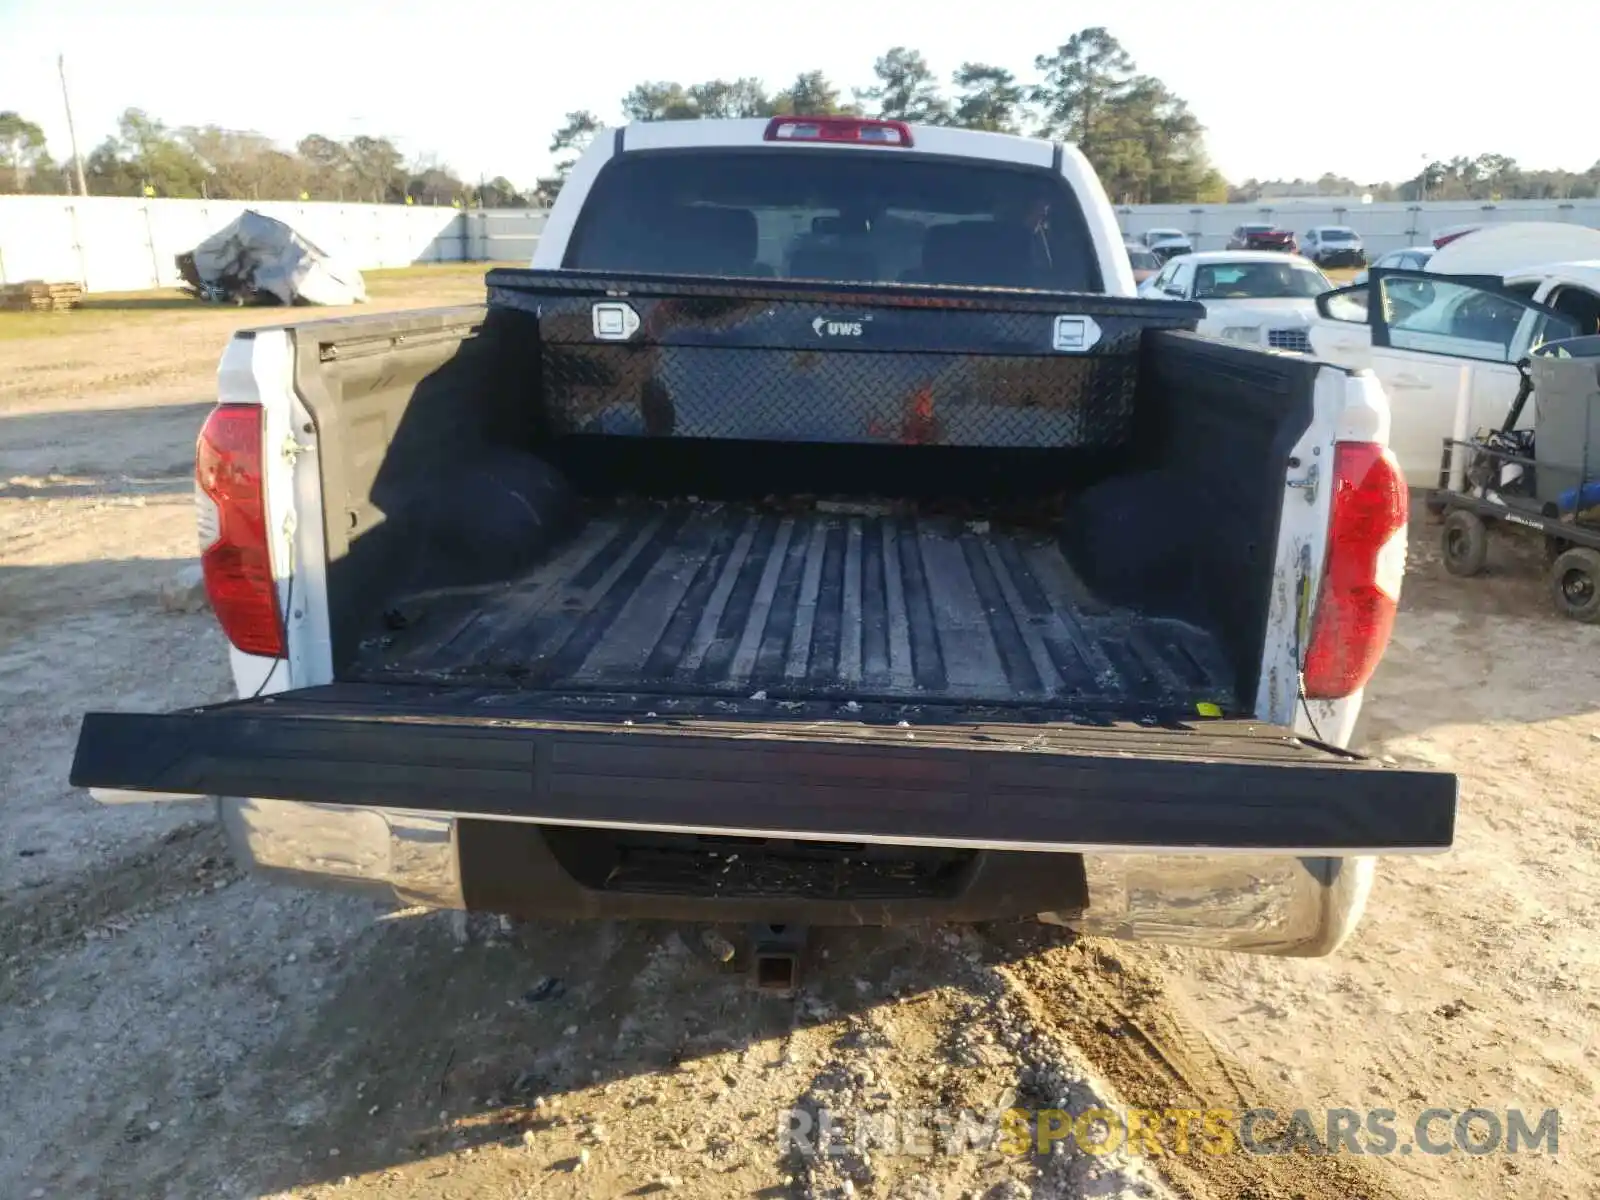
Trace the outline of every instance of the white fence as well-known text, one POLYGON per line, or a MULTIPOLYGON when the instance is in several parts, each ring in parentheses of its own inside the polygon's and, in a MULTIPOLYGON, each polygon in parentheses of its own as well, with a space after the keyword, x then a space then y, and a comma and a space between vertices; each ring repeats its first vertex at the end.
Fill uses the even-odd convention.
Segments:
POLYGON ((1269 222, 1300 235, 1317 225, 1346 225, 1359 232, 1371 257, 1411 245, 1428 244, 1435 231, 1458 225, 1536 221, 1559 222, 1600 228, 1600 200, 1476 202, 1360 203, 1358 199, 1288 199, 1251 204, 1118 206, 1117 214, 1124 233, 1135 236, 1155 227, 1177 227, 1189 234, 1197 249, 1224 249, 1233 230, 1241 224, 1269 222))
MULTIPOLYGON (((178 282, 174 259, 250 207, 288 222, 328 250, 342 249, 362 270, 443 261, 529 261, 548 215, 541 210, 503 209, 473 210, 366 204, 210 201, 91 197, 0 196, 0 283, 32 279, 76 281, 93 293, 173 286, 178 282)), ((1133 236, 1158 225, 1182 228, 1201 249, 1222 248, 1236 225, 1268 221, 1302 234, 1316 224, 1343 224, 1358 230, 1372 255, 1430 240, 1433 232, 1453 225, 1518 221, 1557 221, 1600 228, 1600 200, 1478 202, 1377 203, 1365 205, 1353 200, 1289 200, 1242 205, 1118 207, 1123 232, 1133 236)))
POLYGON ((467 211, 461 216, 466 232, 467 258, 474 261, 527 263, 531 259, 548 215, 545 210, 527 209, 485 209, 467 211))
POLYGON ((527 260, 544 224, 545 213, 519 210, 462 211, 451 208, 364 204, 214 201, 93 197, 0 196, 0 283, 34 279, 80 282, 90 292, 137 290, 178 284, 175 257, 234 220, 247 206, 288 223, 330 252, 343 251, 363 270, 430 262, 504 259, 527 260))

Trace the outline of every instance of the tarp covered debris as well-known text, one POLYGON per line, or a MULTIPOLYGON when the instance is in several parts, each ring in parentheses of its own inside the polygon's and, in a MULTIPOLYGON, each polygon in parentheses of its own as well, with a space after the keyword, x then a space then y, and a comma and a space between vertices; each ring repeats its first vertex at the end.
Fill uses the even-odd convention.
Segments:
POLYGON ((364 302, 367 298, 363 278, 355 267, 324 251, 286 223, 253 210, 247 210, 227 226, 204 240, 190 252, 176 256, 178 269, 192 293, 215 302, 279 304, 342 305, 364 302))

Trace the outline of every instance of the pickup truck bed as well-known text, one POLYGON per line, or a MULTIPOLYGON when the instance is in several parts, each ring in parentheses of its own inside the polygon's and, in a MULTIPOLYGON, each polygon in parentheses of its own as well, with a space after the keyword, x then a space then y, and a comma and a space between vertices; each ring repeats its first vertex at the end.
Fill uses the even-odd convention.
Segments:
POLYGON ((666 693, 804 699, 835 695, 863 701, 1031 703, 1056 702, 1076 708, 1144 706, 1193 712, 1195 703, 1224 701, 1234 693, 1227 662, 1210 633, 1181 621, 1156 618, 1098 602, 1072 567, 1052 532, 957 518, 883 514, 870 507, 637 502, 596 505, 577 534, 550 560, 510 583, 405 597, 389 611, 390 634, 369 638, 351 676, 368 680, 448 680, 568 690, 645 690, 666 693))
POLYGON ((1340 750, 1355 695, 1389 635, 1405 503, 1382 451, 1388 408, 1370 380, 1313 361, 1195 337, 1199 305, 1133 298, 1109 203, 1073 149, 928 127, 880 145, 803 144, 888 136, 882 123, 804 119, 711 124, 662 122, 595 140, 544 231, 537 270, 491 270, 485 304, 252 330, 228 347, 197 463, 208 586, 247 700, 168 714, 88 713, 71 778, 106 793, 213 794, 240 858, 268 870, 418 903, 526 915, 847 924, 1037 916, 1091 932, 1284 954, 1326 954, 1350 931, 1366 897, 1373 853, 1429 852, 1450 844, 1455 779, 1383 765, 1340 750))
POLYGON ((489 308, 294 327, 296 384, 318 430, 333 681, 238 705, 156 718, 89 718, 73 778, 98 785, 212 793, 658 831, 1006 847, 1237 845, 1301 852, 1437 846, 1448 833, 1452 779, 1377 768, 1253 716, 1284 464, 1319 368, 1301 360, 1249 354, 1163 331, 1193 319, 1187 305, 1046 293, 630 278, 491 271, 489 308), (1087 352, 1054 349, 1054 327, 1087 319, 1101 332, 1087 352), (640 326, 620 339, 601 332, 599 313, 625 302, 640 326), (817 333, 838 314, 855 315, 862 335, 817 333))

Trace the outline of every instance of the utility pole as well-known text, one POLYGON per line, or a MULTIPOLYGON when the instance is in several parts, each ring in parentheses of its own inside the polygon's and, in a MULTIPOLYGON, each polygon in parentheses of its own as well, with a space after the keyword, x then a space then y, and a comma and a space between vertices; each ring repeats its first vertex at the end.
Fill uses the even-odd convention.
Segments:
POLYGON ((87 198, 88 193, 82 159, 79 153, 71 109, 64 63, 64 55, 58 55, 58 72, 60 76, 62 91, 70 142, 74 164, 78 194, 87 198))

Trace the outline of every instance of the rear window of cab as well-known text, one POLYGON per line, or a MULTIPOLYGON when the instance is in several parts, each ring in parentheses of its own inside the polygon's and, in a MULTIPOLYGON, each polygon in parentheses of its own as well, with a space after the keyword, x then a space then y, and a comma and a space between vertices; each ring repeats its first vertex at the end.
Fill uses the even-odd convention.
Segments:
POLYGON ((1103 289, 1100 268, 1081 207, 1066 180, 1056 172, 969 159, 943 158, 898 151, 837 151, 765 147, 754 149, 634 152, 614 159, 602 169, 583 207, 563 265, 569 269, 731 277, 988 286, 1095 292, 1103 289))

